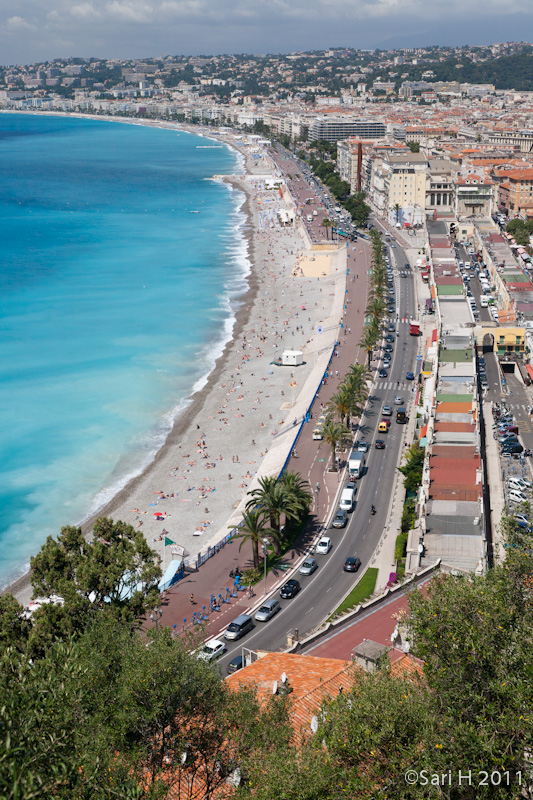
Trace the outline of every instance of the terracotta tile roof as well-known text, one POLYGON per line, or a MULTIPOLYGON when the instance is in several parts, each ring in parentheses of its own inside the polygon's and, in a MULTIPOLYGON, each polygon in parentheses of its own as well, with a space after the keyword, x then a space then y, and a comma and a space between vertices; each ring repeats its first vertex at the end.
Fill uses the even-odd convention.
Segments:
POLYGON ((349 663, 344 660, 329 658, 318 658, 296 654, 278 653, 268 653, 244 669, 229 676, 226 681, 232 689, 242 685, 251 685, 256 687, 259 695, 268 696, 272 694, 274 682, 280 680, 281 675, 285 673, 293 690, 292 697, 296 700, 304 696, 314 689, 333 679, 346 670, 349 663))
POLYGON ((328 697, 334 698, 342 691, 352 689, 354 672, 362 669, 345 659, 324 658, 298 654, 276 653, 268 653, 240 671, 229 676, 226 681, 232 689, 236 689, 240 686, 255 687, 259 697, 266 699, 272 695, 274 683, 279 682, 282 674, 286 674, 288 682, 293 690, 290 696, 292 701, 291 718, 294 728, 299 731, 303 726, 308 725, 323 701, 328 697))

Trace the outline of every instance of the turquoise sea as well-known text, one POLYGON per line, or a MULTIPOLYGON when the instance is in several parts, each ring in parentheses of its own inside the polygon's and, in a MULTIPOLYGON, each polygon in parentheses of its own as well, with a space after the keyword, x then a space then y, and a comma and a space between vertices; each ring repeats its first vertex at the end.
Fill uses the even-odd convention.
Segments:
POLYGON ((0 473, 0 587, 21 575, 48 535, 58 533, 62 525, 78 523, 106 502, 153 458, 193 389, 201 387, 231 333, 238 298, 245 288, 248 266, 241 195, 210 176, 240 171, 239 157, 230 148, 204 148, 213 141, 183 132, 114 122, 32 115, 0 114, 0 473))

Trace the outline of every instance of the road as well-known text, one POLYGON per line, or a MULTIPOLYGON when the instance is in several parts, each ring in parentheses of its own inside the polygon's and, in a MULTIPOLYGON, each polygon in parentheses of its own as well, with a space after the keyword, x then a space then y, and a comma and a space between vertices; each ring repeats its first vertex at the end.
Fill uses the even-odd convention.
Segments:
MULTIPOLYGON (((366 472, 358 482, 355 508, 345 529, 327 531, 334 544, 328 555, 317 555, 318 569, 309 577, 294 575, 301 583, 301 591, 292 600, 281 600, 277 591, 273 596, 279 598, 283 610, 267 623, 257 622, 254 630, 240 641, 227 643, 228 651, 218 662, 224 673, 228 662, 244 648, 251 649, 281 650, 287 645, 287 634, 297 629, 301 638, 321 624, 337 607, 367 568, 385 525, 401 442, 402 428, 395 420, 394 398, 398 395, 403 397, 409 414, 415 413, 414 404, 413 382, 406 381, 406 371, 415 371, 417 340, 409 335, 409 319, 417 314, 413 278, 410 270, 401 278, 407 258, 399 245, 389 250, 394 276, 394 285, 397 312, 387 321, 394 323, 399 333, 395 343, 387 379, 378 378, 375 382, 358 433, 358 438, 364 438, 369 444, 366 472), (390 430, 387 434, 376 435, 383 405, 393 406, 390 430), (362 565, 357 576, 343 571, 344 559, 350 555, 356 555, 361 559, 362 565), (386 441, 385 450, 376 450, 374 444, 376 437, 386 441), (370 513, 372 503, 378 511, 374 517, 370 513)), ((309 473, 308 479, 312 479, 313 469, 312 464, 309 473)))

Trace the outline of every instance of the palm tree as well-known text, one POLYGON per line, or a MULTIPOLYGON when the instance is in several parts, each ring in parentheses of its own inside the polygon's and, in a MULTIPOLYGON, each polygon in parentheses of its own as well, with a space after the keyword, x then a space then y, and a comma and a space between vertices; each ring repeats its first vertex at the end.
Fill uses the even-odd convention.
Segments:
POLYGON ((370 376, 367 368, 365 364, 360 365, 355 362, 351 367, 345 378, 346 383, 352 396, 352 405, 351 410, 352 414, 360 414, 369 392, 368 383, 370 376))
POLYGON ((242 540, 239 547, 239 553, 245 541, 250 541, 252 545, 253 561, 254 570, 260 569, 260 561, 259 548, 263 541, 265 534, 271 530, 265 528, 266 520, 263 510, 253 509, 243 514, 243 518, 238 528, 239 533, 235 535, 242 540))
POLYGON ((313 499, 309 484, 299 473, 290 471, 282 474, 280 480, 291 498, 292 496, 296 511, 295 517, 286 517, 286 527, 285 529, 287 534, 291 531, 294 521, 302 522, 308 515, 313 499))
POLYGON ((332 417, 328 417, 322 428, 322 435, 325 442, 331 446, 332 454, 332 470, 337 472, 336 459, 336 451, 337 445, 344 445, 350 441, 351 437, 350 431, 341 423, 335 421, 332 417))
POLYGON ((363 329, 361 338, 359 345, 367 352, 368 368, 370 368, 371 363, 372 353, 379 337, 379 331, 374 324, 367 324, 363 329))
POLYGON ((322 221, 322 226, 326 231, 326 238, 329 239, 328 229, 333 225, 332 221, 329 218, 325 217, 322 221))
POLYGON ((375 323, 380 323, 384 318, 386 309, 386 305, 383 297, 373 293, 369 294, 369 303, 364 313, 375 323))
POLYGON ((349 425, 349 418, 352 408, 352 395, 347 385, 344 383, 339 386, 337 393, 332 396, 326 407, 327 412, 338 415, 341 424, 349 425))
POLYGON ((281 544, 280 521, 282 514, 288 519, 297 515, 298 506, 282 482, 273 477, 259 478, 259 488, 248 493, 251 498, 246 505, 247 509, 260 506, 264 514, 269 518, 270 526, 270 533, 273 538, 276 555, 281 555, 281 544))
POLYGON ((401 209, 401 207, 398 202, 394 205, 394 209, 396 216, 396 223, 400 222, 399 221, 399 216, 401 209))

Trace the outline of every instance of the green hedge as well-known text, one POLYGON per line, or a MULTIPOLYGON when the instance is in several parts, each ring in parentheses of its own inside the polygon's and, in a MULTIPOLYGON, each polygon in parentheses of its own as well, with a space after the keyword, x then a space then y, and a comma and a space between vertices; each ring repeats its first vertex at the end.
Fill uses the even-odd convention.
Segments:
POLYGON ((374 591, 378 574, 378 568, 369 568, 362 577, 355 587, 335 611, 333 616, 340 615, 362 603, 366 599, 371 596, 374 591))

